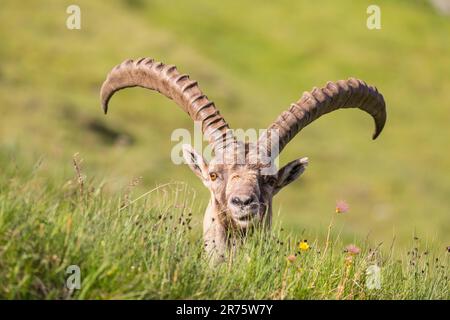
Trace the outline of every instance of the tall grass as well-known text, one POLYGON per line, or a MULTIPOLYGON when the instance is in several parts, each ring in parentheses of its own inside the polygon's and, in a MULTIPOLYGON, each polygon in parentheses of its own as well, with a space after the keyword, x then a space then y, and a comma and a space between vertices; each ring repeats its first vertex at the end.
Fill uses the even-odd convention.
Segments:
POLYGON ((173 130, 180 127, 193 131, 192 121, 171 101, 160 95, 138 88, 121 91, 112 99, 110 112, 106 118, 100 108, 99 93, 101 85, 111 68, 125 59, 149 56, 173 64, 199 82, 202 89, 216 104, 232 128, 264 129, 307 89, 337 80, 355 76, 378 88, 385 98, 388 110, 388 118, 384 133, 374 142, 370 141, 372 121, 368 115, 356 110, 343 110, 324 117, 307 127, 282 151, 280 166, 302 156, 310 157, 310 165, 302 178, 279 193, 274 204, 275 211, 281 211, 284 229, 299 233, 304 227, 323 242, 334 200, 344 198, 350 202, 352 214, 335 221, 338 225, 346 221, 341 237, 351 241, 353 236, 364 238, 369 231, 372 237, 387 244, 395 232, 397 248, 405 249, 414 229, 424 236, 433 237, 443 246, 450 245, 450 149, 448 145, 450 86, 450 19, 435 12, 427 0, 406 1, 376 0, 382 11, 382 30, 370 30, 366 28, 367 8, 374 1, 264 1, 219 1, 197 0, 195 5, 183 0, 123 1, 76 0, 81 9, 81 30, 66 29, 67 6, 73 2, 47 0, 33 1, 2 0, 0 15, 0 147, 16 145, 30 161, 44 155, 47 176, 59 179, 70 174, 70 156, 79 151, 90 165, 84 169, 88 176, 106 180, 105 189, 116 192, 115 186, 126 186, 131 177, 143 176, 142 183, 133 189, 138 194, 171 180, 183 180, 198 191, 198 205, 207 201, 208 194, 196 176, 184 165, 176 166, 169 159, 176 142, 170 140, 173 130))
POLYGON ((40 174, 39 165, 32 167, 17 161, 8 161, 2 156, 3 170, 0 176, 0 298, 44 299, 224 299, 449 299, 449 255, 445 250, 415 239, 409 252, 395 253, 393 244, 383 250, 383 244, 374 245, 363 239, 355 239, 355 243, 363 249, 356 255, 344 251, 346 244, 339 238, 331 223, 329 245, 309 239, 310 250, 302 251, 297 245, 306 235, 288 233, 276 225, 270 233, 257 231, 240 244, 236 254, 218 267, 211 268, 203 252, 200 220, 193 218, 193 211, 203 210, 203 206, 196 204, 195 194, 186 184, 177 182, 157 187, 142 195, 134 195, 135 180, 125 187, 120 195, 107 192, 104 184, 85 178, 80 158, 74 158, 74 175, 51 181, 40 174), (375 264, 381 267, 381 288, 369 290, 365 285, 367 267, 375 264), (68 290, 66 268, 71 265, 78 265, 81 271, 81 289, 68 290))

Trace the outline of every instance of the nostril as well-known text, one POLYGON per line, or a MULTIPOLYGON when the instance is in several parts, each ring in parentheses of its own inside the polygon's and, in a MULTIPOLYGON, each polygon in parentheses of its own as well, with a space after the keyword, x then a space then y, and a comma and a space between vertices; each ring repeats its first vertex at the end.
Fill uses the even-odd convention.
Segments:
POLYGON ((232 204, 236 205, 240 205, 242 204, 240 198, 238 197, 233 197, 231 200, 232 204))
POLYGON ((232 197, 231 202, 233 205, 240 206, 247 206, 256 201, 256 197, 252 195, 253 196, 238 196, 232 197))
POLYGON ((255 198, 252 196, 248 197, 246 197, 245 200, 242 201, 243 205, 247 205, 251 204, 254 200, 255 198))

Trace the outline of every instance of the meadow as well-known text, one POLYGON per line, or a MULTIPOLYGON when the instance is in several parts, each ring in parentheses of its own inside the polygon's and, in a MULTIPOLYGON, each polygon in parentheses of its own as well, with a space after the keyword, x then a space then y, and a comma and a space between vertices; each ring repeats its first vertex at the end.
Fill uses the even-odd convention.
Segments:
POLYGON ((0 214, 0 298, 132 298, 417 299, 449 299, 448 271, 450 236, 450 152, 448 147, 450 108, 450 17, 438 14, 427 0, 376 1, 382 11, 382 30, 369 30, 366 25, 368 1, 294 1, 261 2, 164 1, 78 1, 82 19, 81 30, 66 29, 68 1, 6 1, 2 2, 0 14, 0 214), (387 101, 388 118, 385 129, 377 141, 371 141, 372 119, 359 110, 343 110, 322 118, 300 133, 281 154, 280 165, 305 155, 311 162, 301 179, 283 190, 274 200, 275 228, 269 235, 257 234, 244 243, 239 255, 216 270, 209 269, 202 253, 201 220, 209 194, 186 165, 174 165, 170 159, 172 131, 177 128, 193 129, 192 121, 170 100, 140 88, 117 93, 105 118, 100 109, 99 88, 110 68, 126 59, 148 56, 173 64, 196 79, 233 128, 265 128, 305 90, 354 75, 378 87, 387 101), (365 288, 366 268, 374 263, 382 267, 383 287, 376 291, 365 288), (73 292, 64 287, 67 266, 74 264, 82 269, 83 287, 73 292), (349 213, 335 215, 335 202, 342 199, 350 205, 349 213), (355 255, 344 252, 347 245, 356 244, 362 251, 355 255), (307 238, 311 249, 300 252, 296 243, 307 238), (74 155, 80 165, 80 171, 74 169, 74 155), (286 258, 297 253, 292 262, 286 258))
POLYGON ((236 244, 240 250, 217 267, 212 267, 203 252, 203 241, 199 231, 201 227, 191 216, 199 209, 194 191, 183 183, 173 183, 150 190, 145 196, 133 197, 133 184, 125 189, 119 198, 105 194, 103 183, 95 183, 83 175, 81 159, 74 157, 75 175, 61 185, 48 183, 40 174, 39 165, 27 170, 19 161, 7 166, 0 182, 0 284, 0 297, 8 299, 265 299, 449 299, 449 258, 447 253, 436 249, 435 243, 428 243, 419 238, 411 239, 409 250, 397 252, 394 241, 390 243, 386 252, 381 251, 381 243, 374 245, 362 240, 356 246, 348 246, 334 229, 334 220, 339 220, 343 214, 336 213, 330 224, 327 241, 309 238, 309 233, 290 233, 277 224, 270 233, 257 231, 243 242, 236 244), (70 290, 70 278, 72 272, 69 266, 78 266, 80 271, 80 288, 70 290), (372 265, 380 268, 379 287, 370 287, 368 271, 372 265))

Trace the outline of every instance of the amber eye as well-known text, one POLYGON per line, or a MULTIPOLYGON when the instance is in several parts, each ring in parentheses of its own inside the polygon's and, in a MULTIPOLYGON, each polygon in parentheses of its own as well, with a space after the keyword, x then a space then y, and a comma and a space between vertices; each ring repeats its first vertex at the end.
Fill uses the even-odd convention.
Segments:
POLYGON ((210 176, 211 181, 215 181, 216 180, 218 176, 217 175, 215 172, 213 172, 209 174, 210 176))

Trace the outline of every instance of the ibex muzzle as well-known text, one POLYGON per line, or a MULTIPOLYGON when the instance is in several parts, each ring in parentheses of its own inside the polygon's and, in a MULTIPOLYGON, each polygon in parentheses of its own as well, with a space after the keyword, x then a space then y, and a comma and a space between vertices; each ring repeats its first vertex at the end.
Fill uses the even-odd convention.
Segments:
POLYGON ((242 237, 253 227, 263 225, 270 227, 272 216, 272 198, 277 192, 300 176, 308 164, 308 158, 301 158, 293 161, 278 170, 273 165, 273 161, 260 161, 263 156, 273 160, 299 131, 324 114, 343 108, 355 107, 365 111, 371 115, 375 122, 374 140, 381 132, 386 122, 386 109, 383 97, 375 88, 358 79, 352 78, 335 82, 329 82, 322 88, 315 88, 310 92, 304 92, 300 100, 294 103, 285 111, 268 127, 267 134, 256 142, 246 142, 238 141, 215 105, 199 88, 198 83, 190 79, 188 75, 179 73, 174 65, 166 65, 149 58, 143 58, 136 60, 128 60, 117 66, 109 73, 101 89, 102 108, 107 112, 109 100, 115 92, 124 88, 138 86, 157 91, 173 100, 195 121, 201 122, 203 131, 212 147, 214 156, 209 163, 189 145, 183 147, 183 156, 192 170, 210 191, 211 198, 205 214, 203 227, 206 250, 216 262, 223 259, 230 242, 230 237, 242 237))

